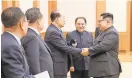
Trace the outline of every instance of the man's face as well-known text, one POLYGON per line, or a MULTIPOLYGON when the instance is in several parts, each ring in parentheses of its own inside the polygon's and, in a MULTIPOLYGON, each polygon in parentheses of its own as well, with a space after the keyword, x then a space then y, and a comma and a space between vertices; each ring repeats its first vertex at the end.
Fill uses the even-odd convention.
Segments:
POLYGON ((107 22, 109 22, 105 19, 103 19, 102 15, 98 21, 99 27, 101 31, 105 31, 104 30, 107 26, 108 25, 107 22))
POLYGON ((65 18, 66 17, 63 16, 59 17, 57 23, 58 21, 58 25, 61 27, 64 27, 65 22, 65 18))
POLYGON ((84 20, 85 19, 80 18, 78 19, 77 20, 75 24, 76 30, 80 31, 78 32, 83 32, 85 29, 86 24, 84 20))
POLYGON ((43 30, 44 28, 44 19, 42 18, 38 20, 39 24, 38 26, 39 30, 39 32, 43 30))

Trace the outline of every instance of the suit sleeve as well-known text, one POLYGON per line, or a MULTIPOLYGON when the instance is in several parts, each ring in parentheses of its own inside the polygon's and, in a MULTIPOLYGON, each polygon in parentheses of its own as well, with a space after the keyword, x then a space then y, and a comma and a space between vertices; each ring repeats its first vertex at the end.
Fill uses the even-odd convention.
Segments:
POLYGON ((31 71, 33 75, 37 74, 41 72, 40 70, 40 66, 39 55, 40 57, 39 50, 39 43, 36 37, 32 36, 34 37, 29 36, 27 37, 25 37, 29 39, 26 44, 23 45, 24 47, 27 58, 29 66, 30 66, 30 71, 31 71))
POLYGON ((23 61, 22 63, 23 59, 23 57, 19 47, 13 46, 11 47, 9 47, 5 50, 3 55, 2 56, 2 65, 3 63, 2 67, 3 73, 4 73, 6 78, 35 78, 33 76, 26 73, 25 72, 23 68, 23 63, 22 65, 23 61))
POLYGON ((50 33, 50 39, 49 37, 50 44, 54 45, 55 47, 63 52, 66 52, 72 54, 77 54, 82 52, 82 49, 78 48, 74 48, 70 46, 68 46, 66 42, 61 36, 61 34, 53 31, 53 32, 50 33))
POLYGON ((108 33, 104 36, 103 40, 99 41, 99 43, 89 48, 90 56, 96 55, 103 52, 107 52, 107 51, 111 50, 114 45, 118 44, 118 34, 113 32, 109 33, 108 33))
POLYGON ((73 59, 72 55, 68 55, 70 56, 71 64, 70 66, 73 66, 74 68, 73 59))

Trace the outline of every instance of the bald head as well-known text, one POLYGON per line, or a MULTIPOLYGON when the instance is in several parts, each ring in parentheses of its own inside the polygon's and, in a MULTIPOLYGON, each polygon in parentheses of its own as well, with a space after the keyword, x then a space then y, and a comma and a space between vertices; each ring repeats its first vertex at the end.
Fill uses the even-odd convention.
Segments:
POLYGON ((54 11, 53 10, 50 16, 50 18, 52 22, 57 18, 61 17, 61 15, 59 11, 57 10, 54 11))

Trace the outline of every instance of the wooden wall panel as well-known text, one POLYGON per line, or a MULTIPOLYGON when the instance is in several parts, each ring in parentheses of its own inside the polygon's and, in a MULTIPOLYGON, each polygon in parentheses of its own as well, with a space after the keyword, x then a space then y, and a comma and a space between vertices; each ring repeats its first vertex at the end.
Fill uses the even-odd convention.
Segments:
MULTIPOLYGON (((2 11, 7 8, 12 6, 12 1, 4 0, 2 0, 2 11)), ((3 25, 2 27, 2 32, 4 32, 4 28, 5 29, 3 25)))
POLYGON ((21 6, 20 5, 20 1, 18 0, 13 0, 12 2, 12 6, 17 7, 21 6))
POLYGON ((127 39, 127 33, 125 32, 120 32, 119 35, 119 50, 122 52, 126 52, 127 50, 127 46, 126 46, 128 42, 127 39))
POLYGON ((131 1, 127 1, 127 21, 126 19, 127 23, 127 26, 126 24, 127 28, 125 29, 127 29, 126 33, 126 37, 125 38, 127 39, 121 39, 125 42, 123 43, 127 43, 124 45, 127 45, 123 47, 126 47, 126 51, 129 52, 130 52, 130 25, 131 21, 130 20, 130 10, 132 9, 131 6, 131 1))
POLYGON ((48 18, 48 24, 52 23, 51 22, 50 17, 51 12, 55 10, 57 10, 57 0, 49 0, 48 3, 48 15, 49 13, 48 18))
POLYGON ((2 10, 6 9, 7 7, 11 7, 12 5, 12 1, 4 0, 2 0, 2 10))
MULTIPOLYGON (((52 23, 51 22, 50 17, 51 12, 55 10, 57 10, 57 0, 49 0, 48 3, 48 24, 52 23)), ((42 38, 44 38, 45 32, 44 32, 42 33, 41 34, 42 38)))
POLYGON ((130 6, 130 50, 132 53, 132 0, 130 3, 131 8, 130 6))
POLYGON ((39 8, 40 6, 40 1, 37 0, 33 0, 33 7, 35 7, 39 8))
POLYGON ((96 3, 96 27, 98 24, 98 20, 100 16, 100 14, 103 14, 101 13, 106 12, 106 0, 100 1, 101 0, 97 0, 96 3))
POLYGON ((126 32, 120 32, 119 35, 120 40, 119 43, 120 43, 119 45, 119 49, 122 53, 123 52, 129 53, 130 51, 131 46, 130 45, 130 40, 132 40, 130 36, 130 34, 132 30, 132 28, 130 28, 131 26, 131 9, 132 9, 131 5, 131 1, 128 1, 127 4, 127 19, 126 17, 127 21, 126 19, 127 22, 126 27, 127 25, 126 30, 126 32))

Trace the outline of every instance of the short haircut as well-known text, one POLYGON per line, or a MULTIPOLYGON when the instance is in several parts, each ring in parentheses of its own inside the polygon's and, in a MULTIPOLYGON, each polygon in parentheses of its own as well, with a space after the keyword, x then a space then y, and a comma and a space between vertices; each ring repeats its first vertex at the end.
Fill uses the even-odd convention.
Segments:
POLYGON ((85 17, 77 17, 75 20, 75 25, 78 19, 82 19, 86 22, 84 23, 87 23, 87 21, 85 17))
POLYGON ((34 8, 36 7, 32 8, 31 8, 27 10, 25 14, 27 19, 29 22, 29 23, 33 23, 37 21, 37 20, 42 18, 43 17, 42 13, 41 13, 39 8, 34 8))
POLYGON ((52 11, 50 17, 50 18, 52 22, 57 18, 61 16, 62 15, 58 12, 60 11, 54 10, 56 11, 52 11))
POLYGON ((108 18, 110 18, 113 22, 113 14, 109 13, 101 13, 103 14, 99 15, 103 17, 103 19, 108 18))
POLYGON ((15 25, 17 25, 17 24, 23 16, 24 17, 25 17, 23 12, 22 12, 20 8, 16 7, 10 7, 8 8, 7 8, 2 12, 1 17, 2 22, 5 28, 9 28, 15 25))

